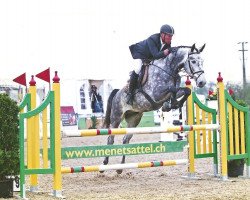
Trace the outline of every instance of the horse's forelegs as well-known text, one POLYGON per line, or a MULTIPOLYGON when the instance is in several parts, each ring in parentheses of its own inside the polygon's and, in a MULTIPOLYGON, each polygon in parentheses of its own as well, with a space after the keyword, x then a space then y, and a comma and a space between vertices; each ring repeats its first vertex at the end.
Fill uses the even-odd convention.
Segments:
POLYGON ((172 93, 174 92, 169 92, 168 94, 169 98, 163 103, 162 110, 164 112, 169 112, 172 108, 173 110, 173 100, 177 101, 175 100, 176 98, 176 94, 172 93))
MULTIPOLYGON (((133 134, 128 134, 124 136, 123 140, 123 144, 129 144, 130 139, 133 137, 133 134)), ((124 164, 125 162, 125 155, 123 155, 122 158, 121 164, 124 164)), ((117 173, 120 174, 122 173, 122 170, 116 170, 117 173)))
POLYGON ((181 107, 182 107, 184 103, 187 99, 190 94, 191 94, 191 90, 188 88, 180 88, 177 93, 176 95, 176 99, 182 98, 179 100, 177 100, 180 108, 181 107))
POLYGON ((172 109, 174 109, 181 108, 186 100, 187 100, 188 96, 191 94, 191 90, 188 88, 179 88, 176 93, 177 94, 172 93, 170 100, 167 101, 163 103, 162 110, 164 112, 168 112, 172 109))

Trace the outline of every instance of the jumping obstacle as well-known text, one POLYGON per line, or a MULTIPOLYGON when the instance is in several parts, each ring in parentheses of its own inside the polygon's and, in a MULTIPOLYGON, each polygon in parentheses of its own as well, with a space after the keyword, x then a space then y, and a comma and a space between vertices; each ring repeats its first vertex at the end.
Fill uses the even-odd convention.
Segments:
MULTIPOLYGON (((218 84, 219 122, 217 122, 216 110, 208 108, 199 102, 194 93, 191 94, 187 102, 187 117, 188 125, 165 127, 134 128, 112 129, 85 130, 74 133, 77 137, 108 135, 141 134, 168 133, 175 131, 188 131, 188 159, 167 161, 136 163, 132 163, 109 165, 66 167, 61 167, 61 143, 60 139, 61 135, 60 126, 60 88, 59 79, 56 74, 53 80, 53 91, 50 91, 43 103, 38 108, 33 108, 32 97, 35 90, 35 85, 34 80, 30 82, 30 93, 25 100, 26 103, 22 103, 22 109, 27 106, 27 112, 20 113, 20 175, 21 197, 25 198, 25 175, 31 175, 30 181, 31 189, 36 190, 38 185, 37 178, 37 174, 53 174, 54 183, 53 186, 53 195, 57 197, 62 197, 62 173, 87 172, 136 168, 166 166, 182 164, 188 164, 188 171, 189 177, 195 177, 195 160, 201 158, 206 158, 210 157, 214 159, 215 176, 220 170, 221 180, 227 180, 227 161, 237 159, 243 158, 247 159, 247 176, 249 177, 250 171, 249 169, 250 161, 248 117, 249 112, 247 108, 238 106, 227 93, 224 88, 221 76, 218 77, 218 84), (38 126, 36 122, 39 115, 46 113, 49 106, 50 124, 50 163, 48 160, 48 145, 46 131, 43 138, 43 149, 44 154, 42 167, 37 154, 39 147, 38 126), (27 157, 25 156, 24 139, 24 124, 26 120, 27 126, 27 157), (217 141, 216 130, 220 130, 220 147, 217 152, 217 141), (218 171, 218 158, 220 157, 221 167, 218 171), (228 126, 228 122, 234 122, 235 126, 228 126), (232 111, 240 113, 233 117, 232 111), (34 149, 35 154, 31 153, 31 149, 34 149), (235 139, 240 135, 242 139, 235 139), (241 131, 237 132, 238 127, 241 131), (230 151, 227 150, 230 145, 230 151), (35 126, 30 125, 35 124, 35 126)), ((190 81, 186 81, 187 87, 191 87, 190 81)))
MULTIPOLYGON (((198 130, 195 132, 189 132, 188 138, 190 146, 189 151, 189 162, 190 160, 189 170, 190 176, 195 176, 195 159, 212 157, 214 164, 214 175, 217 176, 218 172, 218 157, 219 157, 217 149, 217 130, 221 130, 220 129, 220 125, 216 131, 216 129, 212 131, 210 130, 198 130)), ((194 92, 192 92, 187 101, 187 120, 188 124, 194 124, 198 125, 203 124, 220 124, 217 120, 217 111, 208 107, 202 103, 194 92)), ((191 83, 188 79, 185 84, 191 89, 191 83)), ((224 93, 224 90, 219 91, 224 93)))
POLYGON ((218 129, 220 125, 214 124, 206 124, 202 125, 185 125, 181 126, 161 127, 148 127, 128 128, 123 128, 103 129, 93 129, 78 131, 78 132, 73 130, 73 131, 68 130, 64 132, 64 136, 77 137, 93 136, 104 135, 115 135, 134 134, 146 134, 165 133, 170 133, 184 131, 206 130, 211 130, 218 129))
POLYGON ((59 78, 56 71, 53 81, 52 91, 49 92, 47 96, 43 102, 40 106, 36 108, 36 83, 33 75, 30 82, 29 93, 25 95, 24 100, 20 105, 19 126, 20 160, 20 197, 25 198, 26 194, 25 179, 25 175, 30 175, 30 191, 34 192, 38 190, 38 174, 53 174, 54 180, 53 188, 54 190, 53 194, 58 197, 62 196, 61 193, 62 188, 61 184, 62 180, 61 171, 61 159, 57 159, 61 157, 60 126, 60 89, 59 78), (40 166, 40 139, 39 134, 39 115, 42 115, 43 119, 43 156, 43 167, 40 166), (53 154, 51 154, 50 165, 48 162, 48 144, 47 121, 47 116, 48 108, 49 106, 50 128, 50 148, 53 154), (25 152, 24 137, 24 125, 26 122, 27 138, 27 149, 25 152), (26 112, 24 113, 25 108, 26 108, 26 112))
POLYGON ((147 168, 165 166, 172 166, 177 165, 188 164, 188 160, 186 159, 178 159, 180 160, 175 160, 157 161, 150 162, 134 163, 129 163, 119 164, 107 165, 89 166, 71 167, 63 167, 61 171, 63 173, 68 173, 87 172, 97 172, 111 170, 129 169, 140 168, 147 168))

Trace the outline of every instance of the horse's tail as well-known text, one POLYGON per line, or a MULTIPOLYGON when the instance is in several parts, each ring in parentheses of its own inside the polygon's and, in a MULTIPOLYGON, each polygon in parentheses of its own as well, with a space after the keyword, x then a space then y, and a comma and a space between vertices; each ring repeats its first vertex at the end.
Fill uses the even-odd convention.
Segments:
POLYGON ((112 101, 114 97, 119 90, 120 89, 114 89, 111 93, 108 99, 106 113, 103 125, 103 128, 109 128, 111 122, 110 117, 111 113, 112 101))

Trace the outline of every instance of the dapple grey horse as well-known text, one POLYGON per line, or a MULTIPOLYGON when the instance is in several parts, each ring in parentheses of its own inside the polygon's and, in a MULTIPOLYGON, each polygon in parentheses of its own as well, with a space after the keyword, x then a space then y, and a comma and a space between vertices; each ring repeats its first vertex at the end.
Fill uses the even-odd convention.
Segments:
MULTIPOLYGON (((172 48, 169 55, 165 58, 153 61, 149 64, 147 82, 135 91, 133 105, 129 105, 126 103, 128 90, 127 86, 119 90, 117 89, 113 90, 109 96, 106 114, 103 126, 103 128, 117 128, 124 118, 128 127, 136 127, 139 123, 144 112, 156 110, 162 107, 162 111, 168 111, 172 109, 176 109, 183 106, 183 104, 187 99, 191 92, 189 88, 184 87, 180 87, 181 79, 180 72, 183 71, 191 78, 195 79, 197 87, 203 87, 206 83, 203 67, 203 60, 200 54, 203 50, 205 45, 198 49, 194 46, 181 46, 172 48)), ((126 134, 123 139, 123 144, 128 144, 133 135, 131 134, 126 134)), ((109 135, 107 144, 114 144, 114 135, 109 135)), ((105 157, 104 164, 108 164, 109 157, 105 157)), ((125 163, 125 156, 123 156, 121 163, 125 163)), ((122 170, 117 170, 117 173, 122 173, 122 170)))

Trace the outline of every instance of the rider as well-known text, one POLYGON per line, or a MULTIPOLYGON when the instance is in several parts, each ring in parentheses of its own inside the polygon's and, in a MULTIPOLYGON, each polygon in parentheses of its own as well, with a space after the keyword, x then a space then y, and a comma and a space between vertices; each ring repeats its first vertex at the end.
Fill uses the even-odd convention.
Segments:
POLYGON ((157 33, 152 35, 148 38, 147 39, 137 43, 130 46, 129 46, 131 54, 135 62, 135 69, 131 72, 130 77, 128 96, 127 103, 131 105, 132 105, 134 96, 134 91, 136 87, 137 80, 139 75, 138 75, 141 69, 142 65, 147 64, 150 60, 159 59, 167 56, 170 52, 171 42, 173 34, 174 36, 174 31, 173 27, 167 24, 163 25, 162 25, 160 29, 160 33, 157 33))

